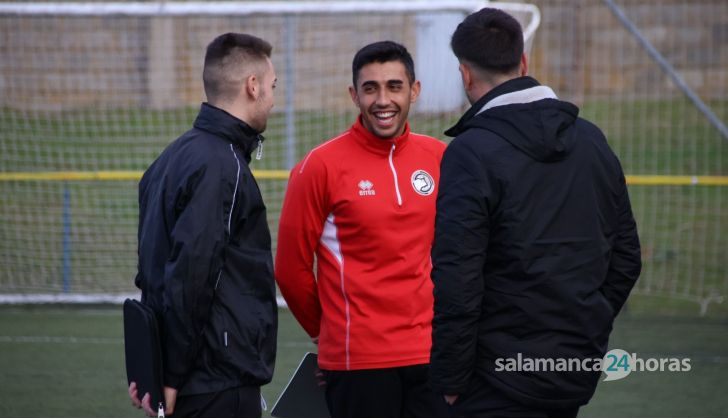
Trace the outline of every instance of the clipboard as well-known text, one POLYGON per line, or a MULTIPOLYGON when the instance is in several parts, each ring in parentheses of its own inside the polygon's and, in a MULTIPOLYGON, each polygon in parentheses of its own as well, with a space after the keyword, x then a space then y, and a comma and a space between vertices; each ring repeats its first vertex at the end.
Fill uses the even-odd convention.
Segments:
POLYGON ((126 368, 128 383, 136 382, 140 399, 146 393, 150 393, 150 405, 163 412, 163 371, 159 330, 156 315, 150 307, 136 300, 126 299, 123 306, 124 338, 126 368))
POLYGON ((330 418, 329 412, 325 398, 325 388, 319 385, 316 375, 318 369, 317 358, 317 354, 308 352, 303 357, 296 370, 276 402, 271 411, 271 416, 279 418, 330 418))

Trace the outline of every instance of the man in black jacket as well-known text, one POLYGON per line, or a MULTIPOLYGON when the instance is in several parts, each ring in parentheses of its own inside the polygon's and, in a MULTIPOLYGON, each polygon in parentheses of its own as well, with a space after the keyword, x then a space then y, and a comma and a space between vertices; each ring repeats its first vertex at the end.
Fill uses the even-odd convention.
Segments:
MULTIPOLYGON (((276 347, 277 315, 270 237, 263 200, 249 166, 253 150, 260 157, 264 131, 272 105, 276 76, 270 57, 272 47, 264 40, 245 34, 228 33, 218 37, 207 46, 203 74, 204 88, 209 102, 203 104, 192 129, 170 144, 145 173, 139 185, 139 263, 135 284, 142 290, 142 302, 153 308, 159 318, 164 369, 164 394, 167 411, 175 416, 216 417, 261 417, 260 387, 272 379, 276 347)), ((129 393, 135 406, 144 408, 148 415, 156 416, 146 395, 140 399, 133 382, 129 393)))
POLYGON ((527 64, 519 22, 500 10, 486 8, 467 17, 453 34, 451 46, 459 61, 464 90, 473 106, 447 134, 456 137, 448 147, 442 160, 434 245, 432 250, 435 297, 431 374, 433 386, 451 406, 454 417, 572 417, 593 396, 601 372, 587 369, 604 357, 612 324, 641 272, 640 245, 621 166, 599 128, 578 117, 578 107, 558 99, 551 89, 526 76, 527 64), (519 356, 523 359, 576 359, 587 368, 569 371, 502 367, 519 356))

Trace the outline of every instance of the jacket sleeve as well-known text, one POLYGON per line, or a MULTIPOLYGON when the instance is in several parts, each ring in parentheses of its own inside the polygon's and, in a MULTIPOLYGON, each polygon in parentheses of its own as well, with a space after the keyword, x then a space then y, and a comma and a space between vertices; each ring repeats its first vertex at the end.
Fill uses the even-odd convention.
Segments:
POLYGON ((612 250, 606 279, 601 287, 601 291, 612 306, 615 317, 619 313, 641 272, 641 249, 636 225, 633 215, 624 175, 620 166, 619 169, 619 192, 617 196, 618 221, 617 234, 612 250))
POLYGON ((328 211, 326 183, 327 179, 325 166, 314 155, 310 155, 292 170, 281 211, 278 235, 275 269, 276 280, 282 295, 292 313, 307 333, 313 338, 318 337, 320 330, 321 310, 314 270, 314 255, 319 243, 328 211))
POLYGON ((434 293, 433 341, 430 370, 434 391, 446 394, 461 394, 466 389, 476 361, 477 333, 484 287, 483 271, 489 234, 489 204, 494 194, 482 162, 478 159, 477 154, 458 138, 454 140, 446 150, 443 156, 437 204, 435 235, 432 252, 434 293))
POLYGON ((198 164, 180 176, 180 180, 169 183, 165 199, 167 218, 166 222, 170 223, 170 255, 165 265, 164 275, 163 324, 164 385, 180 389, 190 371, 202 340, 203 329, 208 319, 213 298, 215 282, 220 275, 222 264, 222 250, 226 237, 224 205, 230 206, 233 191, 223 187, 222 170, 221 164, 198 164))

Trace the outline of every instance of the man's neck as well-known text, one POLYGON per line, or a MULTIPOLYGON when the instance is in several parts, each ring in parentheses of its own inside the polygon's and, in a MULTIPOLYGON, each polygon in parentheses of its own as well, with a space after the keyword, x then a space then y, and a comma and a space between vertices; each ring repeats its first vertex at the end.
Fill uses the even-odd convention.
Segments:
POLYGON ((508 75, 499 76, 493 77, 486 81, 476 81, 473 85, 472 89, 468 93, 468 98, 471 105, 478 101, 479 99, 483 97, 492 90, 498 86, 508 81, 518 77, 519 76, 508 75))
POLYGON ((208 101, 209 104, 228 113, 233 116, 247 123, 247 118, 248 114, 244 111, 246 107, 239 104, 226 102, 216 102, 208 101))

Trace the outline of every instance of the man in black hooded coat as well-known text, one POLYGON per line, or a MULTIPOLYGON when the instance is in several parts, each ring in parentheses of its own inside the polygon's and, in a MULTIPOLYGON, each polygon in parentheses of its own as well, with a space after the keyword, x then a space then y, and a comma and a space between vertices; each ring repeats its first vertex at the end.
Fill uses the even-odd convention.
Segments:
POLYGON ((455 417, 525 416, 530 417, 573 417, 592 396, 601 373, 593 365, 605 355, 613 321, 625 302, 641 271, 640 245, 620 162, 608 145, 603 133, 593 124, 578 117, 578 107, 558 99, 551 89, 528 77, 520 24, 505 12, 486 8, 467 17, 453 34, 452 49, 459 60, 464 89, 473 106, 447 134, 454 137, 442 160, 434 245, 432 253, 435 290, 431 376, 434 389, 443 394, 455 417), (520 358, 525 359, 576 359, 591 370, 506 370, 507 360, 520 358))

